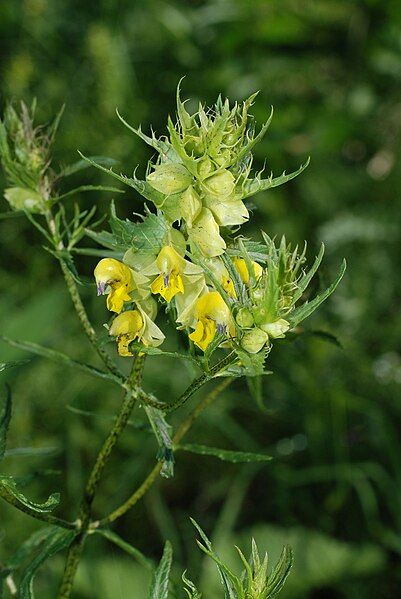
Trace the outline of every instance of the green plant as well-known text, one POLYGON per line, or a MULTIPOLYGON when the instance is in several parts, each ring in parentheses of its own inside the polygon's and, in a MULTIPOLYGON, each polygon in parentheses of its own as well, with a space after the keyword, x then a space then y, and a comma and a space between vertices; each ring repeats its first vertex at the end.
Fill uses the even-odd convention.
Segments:
MULTIPOLYGON (((59 594, 60 599, 70 598, 75 576, 87 537, 99 533, 145 563, 147 558, 107 528, 140 500, 159 475, 173 477, 175 451, 191 451, 234 462, 269 461, 268 455, 217 449, 194 444, 188 446, 180 442, 200 414, 235 378, 246 376, 251 383, 267 373, 266 359, 275 340, 300 334, 299 326, 336 288, 345 271, 345 261, 332 285, 310 300, 305 293, 323 258, 323 245, 309 271, 305 267, 306 244, 301 251, 288 245, 284 237, 278 243, 263 232, 258 242, 239 235, 239 228, 251 217, 245 201, 258 192, 282 185, 302 172, 308 162, 293 173, 274 177, 252 172, 252 149, 267 131, 272 115, 257 133, 249 111, 257 94, 232 107, 219 97, 214 107, 189 115, 177 89, 177 123, 169 119, 167 137, 148 136, 119 119, 157 152, 157 160, 149 163, 144 180, 115 173, 111 159, 87 157, 57 172, 51 166, 51 150, 61 113, 49 127, 33 127, 33 113, 23 103, 19 114, 9 105, 0 126, 0 153, 8 184, 4 194, 12 209, 9 216, 25 215, 44 237, 46 250, 59 262, 72 302, 85 333, 103 364, 102 369, 83 363, 63 353, 36 344, 2 337, 9 344, 116 384, 124 392, 121 407, 88 476, 76 520, 71 522, 52 514, 60 499, 55 493, 43 504, 32 502, 22 494, 17 479, 7 476, 0 477, 0 495, 9 503, 29 515, 50 525, 34 534, 9 561, 0 573, 12 588, 14 572, 34 550, 35 556, 20 574, 19 597, 33 597, 33 577, 43 562, 55 553, 67 547, 67 557, 59 594), (157 465, 127 500, 100 519, 93 516, 93 503, 107 462, 137 403, 142 406, 158 444, 157 465), (119 219, 112 202, 108 231, 98 231, 93 210, 71 209, 65 201, 79 191, 122 191, 112 187, 87 185, 61 193, 59 184, 73 173, 90 165, 98 168, 139 193, 146 200, 152 203, 136 221, 119 219), (145 357, 163 355, 190 362, 197 375, 177 399, 161 400, 143 389, 142 379, 145 357), (87 283, 75 269, 74 258, 76 254, 101 257, 94 271, 98 295, 107 295, 106 306, 113 316, 105 324, 108 334, 97 334, 82 302, 78 288, 87 283), (172 434, 166 417, 180 407, 208 382, 217 380, 216 388, 201 398, 172 434), (177 341, 175 349, 162 349, 166 321, 176 330, 177 341), (107 344, 115 339, 118 353, 129 362, 129 374, 116 362, 107 344), (77 246, 86 235, 97 243, 96 249, 77 246)), ((266 558, 261 562, 255 543, 252 548, 252 565, 239 553, 246 570, 242 578, 235 576, 220 560, 202 530, 196 525, 204 543, 199 546, 219 565, 225 596, 252 599, 274 597, 280 590, 291 567, 291 551, 286 548, 277 567, 268 575, 266 558)), ((167 543, 161 564, 154 574, 150 598, 167 598, 172 549, 167 543)), ((0 428, 0 450, 4 454, 11 409, 11 393, 7 393, 0 428)), ((193 584, 184 578, 188 596, 201 597, 193 584)))

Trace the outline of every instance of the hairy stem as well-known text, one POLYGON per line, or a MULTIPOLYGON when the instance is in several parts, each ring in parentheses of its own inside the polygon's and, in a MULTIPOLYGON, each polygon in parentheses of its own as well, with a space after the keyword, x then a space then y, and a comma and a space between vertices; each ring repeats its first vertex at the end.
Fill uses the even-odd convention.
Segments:
MULTIPOLYGON (((118 369, 109 355, 99 344, 96 335, 95 331, 90 322, 85 308, 82 302, 77 286, 76 282, 69 269, 62 258, 59 255, 58 259, 75 309, 80 322, 90 342, 110 372, 121 380, 125 379, 118 369)), ((46 221, 54 244, 55 250, 58 252, 65 250, 63 240, 59 233, 52 211, 49 209, 45 214, 46 221)))
MULTIPOLYGON (((126 501, 109 515, 99 521, 93 523, 93 527, 103 526, 109 524, 119 518, 135 505, 145 494, 156 480, 162 467, 162 463, 157 463, 142 483, 126 501)), ((191 427, 196 419, 197 419, 207 406, 209 406, 217 397, 221 393, 229 386, 233 379, 228 377, 222 381, 209 393, 201 401, 184 420, 178 428, 173 438, 173 443, 178 444, 191 427)))
POLYGON ((211 368, 209 372, 202 375, 193 381, 176 401, 166 407, 164 410, 167 413, 174 411, 183 404, 201 387, 207 382, 212 379, 221 371, 235 361, 235 352, 230 353, 211 368))
POLYGON ((109 355, 98 343, 95 331, 90 322, 86 311, 78 291, 77 285, 73 277, 68 268, 62 260, 60 260, 60 264, 72 301, 79 319, 86 334, 90 342, 110 372, 121 380, 122 376, 120 372, 109 355))
POLYGON ((127 382, 127 391, 119 414, 114 424, 100 450, 88 479, 78 515, 80 532, 75 538, 70 547, 68 552, 63 576, 58 595, 59 599, 69 599, 72 589, 73 583, 82 553, 90 522, 92 506, 96 491, 106 464, 109 457, 118 439, 127 425, 130 416, 137 399, 141 380, 144 362, 144 356, 137 355, 134 361, 131 373, 127 382))

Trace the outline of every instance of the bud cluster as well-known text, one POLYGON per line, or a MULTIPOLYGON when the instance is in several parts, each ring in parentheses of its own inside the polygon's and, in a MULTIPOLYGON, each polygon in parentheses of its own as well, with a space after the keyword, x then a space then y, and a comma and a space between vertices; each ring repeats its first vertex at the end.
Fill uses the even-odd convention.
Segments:
MULTIPOLYGON (((219 98, 213 108, 207 109, 201 106, 196 114, 189 115, 177 91, 177 122, 168 121, 168 136, 159 139, 147 136, 139 129, 134 131, 158 152, 157 160, 149 165, 145 181, 117 176, 141 192, 145 198, 154 202, 158 212, 152 218, 158 220, 163 236, 155 252, 155 243, 127 246, 123 262, 106 257, 96 266, 95 275, 99 293, 106 293, 108 309, 118 314, 110 329, 110 334, 116 337, 120 355, 132 355, 128 345, 135 340, 145 345, 161 345, 165 336, 154 321, 158 305, 162 304, 174 319, 177 328, 187 330, 189 342, 208 354, 218 347, 228 347, 237 351, 238 356, 261 354, 263 360, 274 340, 285 337, 287 332, 310 314, 335 288, 342 276, 344 268, 333 284, 324 294, 301 306, 296 306, 322 259, 323 247, 309 273, 304 271, 305 251, 292 250, 283 237, 278 246, 263 232, 263 243, 255 243, 237 235, 239 226, 250 218, 244 200, 258 191, 284 183, 303 169, 274 179, 251 175, 252 148, 266 132, 270 118, 256 135, 249 114, 255 95, 231 108, 228 101, 219 98)), ((148 239, 152 227, 145 219, 142 225, 148 239)), ((130 221, 119 221, 123 227, 129 226, 130 221)))
POLYGON ((48 127, 34 127, 33 120, 35 109, 35 103, 29 111, 25 104, 21 102, 21 109, 19 115, 12 105, 6 106, 3 121, 0 120, 0 148, 1 162, 10 185, 5 191, 4 195, 13 210, 25 210, 29 212, 43 213, 50 199, 54 176, 50 170, 50 150, 61 113, 56 118, 54 122, 48 127))

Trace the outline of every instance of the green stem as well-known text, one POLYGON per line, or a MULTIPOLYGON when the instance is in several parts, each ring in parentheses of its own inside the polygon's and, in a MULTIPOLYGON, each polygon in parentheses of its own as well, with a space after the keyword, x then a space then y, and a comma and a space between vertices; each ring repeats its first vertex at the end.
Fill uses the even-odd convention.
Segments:
MULTIPOLYGON (((137 503, 141 499, 156 480, 162 467, 162 463, 157 463, 142 483, 128 499, 120 506, 106 517, 96 522, 91 523, 93 528, 107 525, 114 521, 123 515, 137 503)), ((227 377, 214 388, 192 411, 181 424, 173 437, 173 443, 178 444, 191 427, 195 421, 205 409, 208 406, 216 399, 219 394, 227 388, 233 379, 227 377)))
POLYGON ((201 387, 207 382, 215 377, 217 374, 235 361, 235 352, 230 353, 211 368, 209 372, 202 375, 193 381, 176 401, 166 407, 164 410, 167 413, 174 411, 183 404, 201 387))
POLYGON ((122 375, 109 355, 98 343, 95 331, 90 322, 78 291, 77 285, 73 277, 65 263, 60 258, 60 264, 71 298, 79 319, 86 334, 90 342, 110 372, 121 380, 122 379, 122 375))
MULTIPOLYGON (((118 369, 109 355, 98 343, 95 331, 90 322, 87 313, 83 304, 75 281, 69 269, 66 265, 63 259, 59 257, 59 261, 75 310, 85 332, 90 342, 106 366, 110 373, 122 380, 124 379, 123 375, 118 369)), ((52 238, 55 250, 60 251, 65 250, 65 246, 59 232, 52 212, 50 208, 45 214, 45 216, 49 231, 52 238)))
POLYGON ((109 456, 126 426, 137 399, 142 376, 144 361, 144 355, 141 356, 137 355, 134 361, 132 370, 127 383, 127 389, 123 404, 116 420, 101 448, 88 479, 80 508, 78 517, 80 532, 75 538, 70 547, 68 552, 63 576, 58 597, 60 599, 69 599, 72 589, 73 583, 88 532, 91 516, 92 506, 96 491, 109 456))

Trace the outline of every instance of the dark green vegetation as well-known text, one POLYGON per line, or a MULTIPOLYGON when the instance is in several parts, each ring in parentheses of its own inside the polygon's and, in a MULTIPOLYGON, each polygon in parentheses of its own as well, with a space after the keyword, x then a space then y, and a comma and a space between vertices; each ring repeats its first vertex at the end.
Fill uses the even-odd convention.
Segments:
MULTIPOLYGON (((115 106, 130 123, 161 132, 167 110, 174 111, 174 89, 184 73, 183 96, 213 102, 219 92, 241 100, 255 89, 262 90, 252 113, 260 125, 271 103, 276 111, 268 136, 257 148, 260 161, 268 155, 267 171, 293 170, 311 154, 311 165, 297 180, 257 197, 252 234, 257 235, 256 220, 271 235, 284 233, 294 244, 310 238, 310 259, 324 240, 327 254, 320 284, 323 289, 344 255, 348 261, 347 274, 333 298, 307 323, 308 331, 294 342, 277 344, 269 358, 274 375, 263 379, 263 414, 243 382, 237 382, 198 420, 186 443, 273 454, 274 461, 257 464, 230 464, 208 456, 177 452, 175 479, 160 482, 139 505, 116 524, 116 531, 146 554, 159 560, 165 537, 173 543, 177 577, 185 566, 209 599, 219 598, 210 559, 202 567, 190 515, 208 532, 219 555, 234 556, 234 542, 248 555, 251 532, 261 549, 267 548, 275 564, 283 543, 291 543, 296 562, 282 597, 397 597, 400 582, 401 522, 400 382, 399 260, 401 81, 400 9, 394 1, 268 2, 118 2, 81 3, 70 0, 4 0, 0 7, 0 60, 1 100, 38 98, 38 122, 51 118, 64 101, 67 105, 56 143, 56 163, 74 162, 77 147, 85 154, 119 157, 124 173, 151 157, 143 143, 125 129, 115 116, 115 106)), ((0 374, 1 382, 9 381, 15 402, 8 447, 36 448, 24 457, 9 454, 4 468, 18 475, 37 472, 26 491, 42 503, 56 487, 62 494, 61 514, 70 517, 75 511, 84 478, 120 400, 114 387, 37 358, 0 374)), ((55 262, 39 246, 41 239, 24 219, 0 220, 0 333, 56 347, 86 362, 92 352, 76 321, 55 262)), ((99 537, 89 541, 77 584, 77 598, 128 597, 148 581, 147 570, 99 537)), ((153 465, 156 449, 152 437, 130 426, 112 460, 95 508, 101 516, 124 500, 153 465)), ((161 398, 178 394, 190 377, 180 363, 156 357, 146 371, 147 388, 161 398)), ((38 524, 1 503, 1 560, 10 555, 38 524)), ((37 579, 38 597, 53 598, 63 560, 58 555, 37 579)), ((94 323, 105 321, 104 302, 97 300, 93 286, 83 292, 94 323)), ((140 208, 140 198, 129 192, 115 198, 120 217, 140 208)), ((101 215, 109 204, 110 194, 80 196, 81 207, 97 204, 101 215)), ((0 362, 29 356, 1 344, 0 362)), ((89 170, 76 174, 75 183, 98 183, 99 173, 89 170)), ((79 272, 90 276, 97 259, 76 259, 79 272)))

